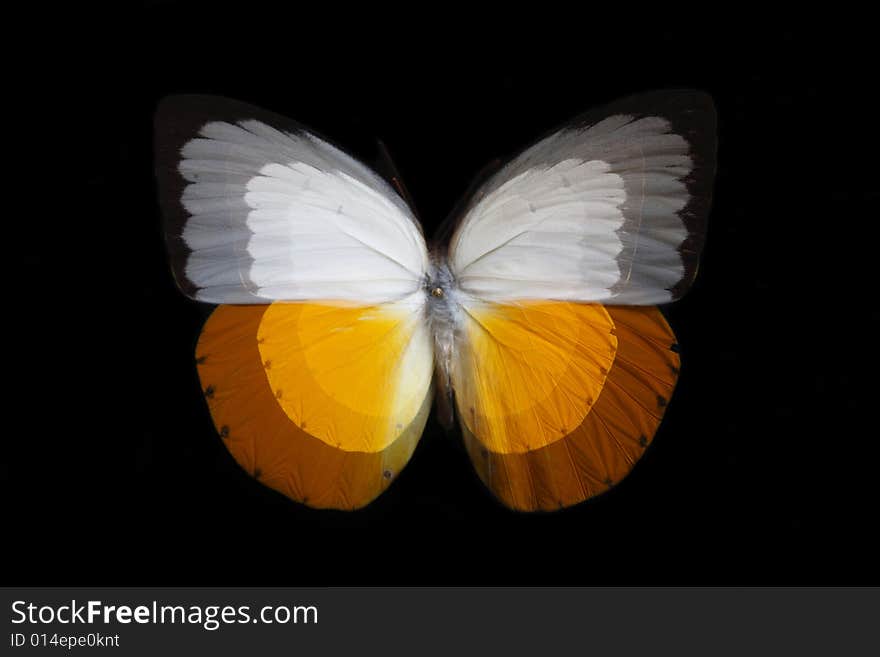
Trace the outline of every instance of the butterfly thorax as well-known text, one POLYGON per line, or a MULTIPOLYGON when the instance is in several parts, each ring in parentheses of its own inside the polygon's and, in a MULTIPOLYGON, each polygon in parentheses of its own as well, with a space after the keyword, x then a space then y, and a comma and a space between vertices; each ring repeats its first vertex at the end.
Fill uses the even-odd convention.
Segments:
POLYGON ((428 320, 434 339, 436 368, 438 388, 438 399, 442 406, 444 401, 451 405, 451 370, 454 359, 457 332, 462 320, 461 294, 444 256, 434 253, 431 258, 430 268, 425 277, 424 287, 427 293, 427 312, 428 320))

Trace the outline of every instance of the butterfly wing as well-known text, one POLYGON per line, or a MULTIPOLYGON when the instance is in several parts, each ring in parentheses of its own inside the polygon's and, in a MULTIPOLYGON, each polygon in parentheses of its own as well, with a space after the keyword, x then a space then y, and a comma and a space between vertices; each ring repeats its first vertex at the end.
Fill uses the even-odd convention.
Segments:
POLYGON ((381 178, 356 160, 292 122, 249 105, 218 98, 185 96, 168 98, 159 108, 156 122, 158 183, 172 268, 180 288, 195 300, 221 303, 204 326, 196 352, 199 373, 211 415, 227 447, 243 468, 268 486, 313 507, 351 509, 365 505, 382 492, 406 464, 422 432, 430 408, 433 348, 424 317, 427 252, 422 234, 408 206, 381 178))
POLYGON ((316 508, 355 509, 366 505, 387 488, 408 461, 422 433, 431 405, 432 352, 430 339, 417 309, 400 303, 369 307, 275 302, 270 305, 220 305, 209 318, 201 334, 196 351, 199 375, 212 418, 228 450, 245 470, 261 482, 295 500, 316 508))
POLYGON ((350 299, 372 303, 399 299, 418 290, 427 265, 427 254, 422 233, 408 206, 380 176, 358 161, 292 121, 236 101, 208 96, 172 96, 161 102, 156 115, 156 161, 167 248, 177 283, 190 298, 213 303, 264 303, 275 300, 350 299))
POLYGON ((466 449, 480 478, 498 499, 511 508, 524 511, 551 510, 579 503, 617 484, 632 468, 652 440, 677 380, 679 360, 673 333, 657 308, 544 301, 487 305, 466 320, 452 377, 466 449))
POLYGON ((518 298, 552 299, 640 305, 662 303, 677 299, 688 289, 695 275, 704 237, 715 165, 715 114, 711 99, 703 93, 684 91, 640 95, 584 115, 531 146, 492 176, 474 195, 449 243, 449 261, 461 290, 480 298, 501 301, 518 298))
POLYGON ((554 509, 580 502, 621 481, 653 438, 677 378, 679 364, 674 335, 658 310, 648 305, 678 299, 693 281, 704 236, 714 168, 714 112, 710 98, 697 92, 660 92, 627 99, 578 119, 530 147, 487 180, 470 201, 450 241, 448 261, 456 285, 457 327, 451 378, 466 444, 479 476, 504 504, 522 510, 554 509))

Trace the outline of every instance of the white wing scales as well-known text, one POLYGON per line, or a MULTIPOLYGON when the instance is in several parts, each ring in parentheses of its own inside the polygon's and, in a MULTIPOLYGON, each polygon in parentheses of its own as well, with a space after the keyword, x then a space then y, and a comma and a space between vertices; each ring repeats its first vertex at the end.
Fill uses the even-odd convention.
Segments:
MULTIPOLYGON (((682 294, 695 270, 709 198, 707 190, 714 172, 714 115, 709 98, 699 93, 671 93, 642 97, 649 112, 653 100, 659 112, 669 107, 669 116, 619 112, 598 120, 563 128, 529 148, 492 176, 473 198, 450 244, 450 266, 462 291, 485 300, 552 299, 627 304, 653 304, 671 301, 682 294), (701 124, 698 135, 691 129, 694 122, 701 124)), ((628 105, 639 105, 639 97, 628 100, 628 105)))
MULTIPOLYGON (((409 207, 382 178, 343 152, 302 129, 282 130, 254 117, 227 120, 196 120, 197 132, 181 142, 160 165, 173 171, 159 171, 160 182, 180 176, 179 208, 172 203, 170 215, 179 214, 179 220, 170 222, 169 249, 180 286, 197 300, 215 303, 259 303, 273 300, 342 299, 374 304, 406 297, 419 289, 428 263, 424 239, 409 207)), ((165 123, 174 122, 170 114, 182 104, 205 103, 206 98, 173 99, 165 123)), ((265 114, 261 110, 226 101, 236 115, 265 114)), ((172 183, 166 197, 178 190, 172 183)))
MULTIPOLYGON (((630 98, 571 123, 524 151, 489 179, 473 196, 449 245, 448 261, 457 284, 466 295, 497 302, 528 298, 628 304, 656 304, 679 298, 693 280, 703 239, 714 171, 714 109, 707 95, 688 91, 655 93, 630 98)), ((385 181, 362 164, 289 120, 234 101, 207 97, 175 97, 161 106, 157 120, 158 172, 173 270, 182 290, 196 299, 217 303, 261 303, 274 300, 345 299, 374 304, 403 298, 419 289, 429 268, 425 241, 409 207, 385 181)))

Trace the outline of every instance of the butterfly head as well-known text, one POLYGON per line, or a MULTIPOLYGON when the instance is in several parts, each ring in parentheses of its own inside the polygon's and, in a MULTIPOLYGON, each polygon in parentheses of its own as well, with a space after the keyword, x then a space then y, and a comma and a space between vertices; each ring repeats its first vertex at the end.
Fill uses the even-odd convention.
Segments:
POLYGON ((431 259, 430 267, 425 276, 423 284, 425 291, 428 295, 428 311, 434 320, 451 323, 455 313, 459 292, 453 275, 444 257, 434 254, 431 259))

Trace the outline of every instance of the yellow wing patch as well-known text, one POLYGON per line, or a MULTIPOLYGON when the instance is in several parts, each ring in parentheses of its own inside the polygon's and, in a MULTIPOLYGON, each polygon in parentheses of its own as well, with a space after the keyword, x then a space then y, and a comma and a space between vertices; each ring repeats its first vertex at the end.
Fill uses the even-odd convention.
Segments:
POLYGON ((385 315, 384 307, 371 309, 310 304, 276 304, 269 306, 219 306, 204 326, 196 351, 199 374, 214 423, 231 454, 246 471, 271 488, 315 508, 355 509, 366 505, 384 491, 409 460, 422 433, 430 409, 431 351, 415 327, 408 329, 400 307, 385 315), (410 369, 389 383, 369 377, 389 375, 390 351, 397 350, 410 369), (343 375, 350 377, 347 383, 359 391, 359 397, 342 394, 343 375), (319 329, 305 326, 320 316, 324 320, 319 329), (321 330, 329 346, 317 347, 321 330), (426 371, 426 378, 414 379, 426 371))
POLYGON ((500 453, 524 453, 556 442, 580 425, 602 390, 616 350, 617 342, 610 317, 602 306, 559 302, 525 302, 515 305, 468 305, 465 315, 465 333, 453 371, 453 382, 462 422, 489 450, 500 453))
POLYGON ((329 445, 350 451, 380 451, 389 445, 418 414, 428 391, 433 371, 432 341, 423 320, 421 305, 402 303, 371 307, 312 304, 273 304, 264 315, 258 337, 259 348, 269 382, 283 410, 294 423, 329 445))
MULTIPOLYGON (((657 307, 624 307, 578 306, 596 310, 594 315, 571 310, 568 303, 542 304, 542 312, 557 317, 556 331, 580 337, 567 342, 574 359, 588 359, 591 352, 602 359, 593 365, 570 366, 588 371, 607 369, 597 392, 595 378, 581 373, 581 378, 566 380, 569 371, 552 370, 564 394, 546 394, 534 412, 534 417, 581 418, 554 435, 538 420, 530 428, 538 433, 515 438, 514 432, 530 430, 529 424, 500 412, 470 423, 459 399, 465 445, 481 479, 504 504, 518 510, 550 510, 573 505, 609 489, 629 472, 654 437, 677 379, 679 364, 674 335, 657 307), (574 325, 562 330, 559 325, 589 321, 592 330, 579 332, 574 325), (571 389, 576 379, 587 384, 583 393, 576 396, 571 389), (596 323, 595 317, 604 315, 611 324, 596 323), (509 445, 527 445, 530 449, 509 449, 509 445), (612 343, 614 347, 609 363, 605 358, 612 343), (614 340, 608 340, 604 331, 606 326, 614 340), (499 443, 498 436, 507 436, 507 443, 499 443), (570 404, 570 408, 557 408, 559 404, 570 404)), ((563 357, 555 353, 543 359, 540 349, 529 356, 530 367, 507 368, 507 362, 491 363, 492 359, 519 360, 523 354, 489 350, 479 340, 472 345, 477 369, 486 363, 492 372, 506 371, 523 379, 492 388, 486 385, 481 394, 495 397, 483 406, 516 409, 516 405, 500 398, 515 386, 529 386, 527 378, 552 376, 550 368, 538 373, 542 363, 563 357)), ((527 330, 512 323, 505 328, 509 333, 527 330)), ((506 317, 507 309, 495 316, 506 317)))

